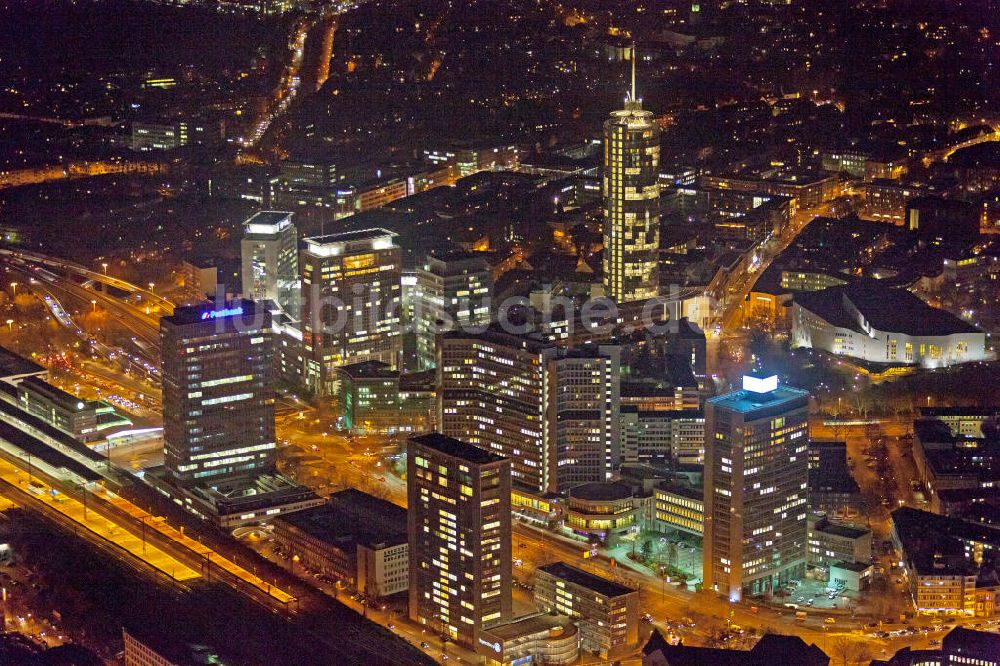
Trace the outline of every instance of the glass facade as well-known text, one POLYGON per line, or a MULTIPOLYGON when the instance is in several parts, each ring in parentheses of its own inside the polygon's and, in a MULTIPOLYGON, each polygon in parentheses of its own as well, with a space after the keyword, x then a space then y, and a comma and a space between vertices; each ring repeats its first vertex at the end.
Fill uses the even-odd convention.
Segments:
POLYGON ((651 112, 643 110, 639 100, 629 100, 624 110, 613 111, 604 125, 604 167, 603 190, 605 202, 604 251, 603 269, 606 295, 620 304, 654 298, 658 295, 659 269, 659 194, 658 173, 660 132, 651 112))

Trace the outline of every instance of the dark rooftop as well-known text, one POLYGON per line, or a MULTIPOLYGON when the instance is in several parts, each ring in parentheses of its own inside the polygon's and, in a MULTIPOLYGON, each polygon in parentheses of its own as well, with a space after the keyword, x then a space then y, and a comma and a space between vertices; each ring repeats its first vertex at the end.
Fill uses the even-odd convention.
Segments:
POLYGON ((584 571, 563 562, 556 562, 538 567, 535 571, 541 571, 560 579, 570 582, 607 597, 612 598, 636 592, 636 590, 584 571))
POLYGON ((780 664, 786 664, 798 666, 828 666, 831 660, 820 648, 813 644, 807 644, 800 637, 772 634, 765 634, 751 650, 686 646, 682 644, 671 645, 655 630, 643 650, 644 656, 660 655, 660 660, 651 659, 650 663, 664 663, 670 666, 704 666, 709 663, 713 666, 774 666, 780 664))
POLYGON ((3 347, 0 347, 0 373, 2 373, 2 377, 9 377, 21 375, 42 373, 46 371, 44 367, 33 362, 3 347))
POLYGON ((407 513, 405 508, 354 489, 349 489, 332 494, 325 505, 285 515, 279 519, 321 540, 334 543, 352 542, 367 545, 383 544, 396 545, 407 542, 407 513))
MULTIPOLYGON (((247 299, 238 299, 221 304, 207 302, 200 305, 179 307, 175 308, 172 315, 161 318, 161 325, 165 323, 175 326, 182 326, 203 323, 211 324, 229 319, 238 317, 242 320, 253 319, 257 313, 255 302, 247 299), (216 316, 211 315, 216 312, 216 316), (220 317, 219 313, 223 313, 220 317)), ((267 328, 270 324, 270 315, 264 311, 261 325, 267 328)))
POLYGON ((880 331, 902 333, 915 336, 981 332, 977 328, 943 310, 931 307, 909 291, 885 287, 874 280, 866 280, 847 286, 830 288, 814 292, 799 292, 794 297, 795 302, 835 326, 861 332, 858 323, 845 309, 845 299, 855 306, 874 328, 880 331))
POLYGON ((591 482, 572 487, 569 491, 570 498, 575 499, 580 499, 588 501, 612 501, 626 499, 632 497, 633 493, 628 484, 617 482, 591 482))
POLYGON ((463 459, 474 464, 488 464, 503 461, 505 458, 465 442, 437 433, 429 433, 409 438, 411 443, 438 451, 446 455, 463 459))
POLYGON ((306 238, 305 241, 320 244, 348 242, 367 240, 373 240, 387 236, 395 236, 395 233, 383 228, 372 228, 341 232, 306 238))
POLYGON ((377 361, 365 361, 341 366, 337 368, 337 372, 345 374, 353 379, 361 379, 365 378, 376 379, 392 379, 398 377, 399 373, 391 368, 391 366, 383 362, 377 361))
POLYGON ((850 539, 857 539, 871 533, 868 530, 857 528, 842 524, 832 522, 826 519, 823 519, 815 523, 813 529, 822 532, 850 539))

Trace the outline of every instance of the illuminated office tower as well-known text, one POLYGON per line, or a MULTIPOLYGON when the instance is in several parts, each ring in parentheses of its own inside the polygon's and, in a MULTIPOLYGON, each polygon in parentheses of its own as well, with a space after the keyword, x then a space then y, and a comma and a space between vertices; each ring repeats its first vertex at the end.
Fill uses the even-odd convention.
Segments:
POLYGON ((306 383, 321 394, 332 394, 336 367, 366 361, 380 361, 396 368, 401 345, 400 301, 401 279, 401 251, 394 241, 396 234, 384 229, 371 229, 338 233, 304 239, 305 247, 300 257, 302 276, 302 330, 306 361, 306 383))
POLYGON ((298 322, 300 315, 299 303, 300 291, 298 265, 297 231, 291 220, 291 212, 263 211, 255 214, 244 223, 244 236, 241 242, 242 276, 244 296, 257 301, 271 300, 292 320, 298 322))
POLYGON ((585 483, 611 480, 614 470, 621 464, 620 403, 620 348, 615 345, 579 347, 567 350, 559 349, 557 355, 548 359, 546 368, 551 376, 549 407, 546 424, 555 443, 556 455, 556 482, 560 491, 585 483))
POLYGON ((436 433, 412 437, 409 442, 407 472, 409 552, 409 614, 411 619, 450 636, 452 640, 472 649, 477 647, 480 631, 485 627, 509 620, 512 610, 511 498, 510 461, 464 442, 436 433))
POLYGON ((271 320, 269 311, 256 311, 254 301, 240 300, 216 305, 208 304, 202 307, 178 307, 171 316, 160 318, 164 430, 165 466, 179 485, 210 487, 220 483, 252 478, 275 471, 276 452, 271 320))
POLYGON ((623 110, 613 111, 604 124, 604 162, 603 193, 605 201, 604 248, 603 266, 605 294, 619 304, 655 298, 658 294, 659 268, 659 201, 658 169, 660 132, 651 112, 642 109, 642 101, 636 97, 635 76, 635 51, 633 47, 632 56, 632 87, 623 110))
POLYGON ((804 577, 807 549, 808 423, 808 392, 779 385, 776 376, 765 377, 745 376, 742 389, 712 398, 706 402, 704 488, 704 586, 725 595, 733 601, 760 594, 771 594, 787 582, 804 577))
POLYGON ((460 327, 486 327, 491 321, 490 298, 492 282, 488 264, 479 253, 463 251, 453 251, 444 253, 428 255, 423 266, 416 271, 412 322, 416 340, 417 370, 425 370, 434 367, 436 360, 435 344, 437 335, 460 327))
POLYGON ((620 461, 619 402, 619 348, 613 345, 589 346, 567 350, 539 337, 510 334, 493 325, 483 333, 450 332, 438 337, 438 426, 443 433, 510 459, 512 480, 519 489, 541 494, 555 492, 586 482, 607 480, 620 461))

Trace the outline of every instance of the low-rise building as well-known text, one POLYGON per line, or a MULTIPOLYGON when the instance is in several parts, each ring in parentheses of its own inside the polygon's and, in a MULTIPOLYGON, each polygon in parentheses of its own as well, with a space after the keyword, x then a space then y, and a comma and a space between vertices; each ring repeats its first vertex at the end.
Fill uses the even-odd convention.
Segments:
POLYGON ((900 650, 892 657, 886 660, 873 660, 870 666, 1000 666, 1000 635, 990 632, 972 630, 961 627, 955 627, 942 639, 940 648, 916 650, 907 647, 900 650))
POLYGON ((900 226, 904 224, 907 205, 910 201, 927 193, 926 187, 896 180, 877 179, 864 184, 864 201, 861 212, 866 217, 900 226))
POLYGON ((870 530, 833 522, 824 516, 811 514, 808 519, 808 562, 812 565, 829 565, 835 562, 842 561, 851 563, 858 562, 867 564, 871 562, 872 552, 872 535, 870 530))
POLYGON ((420 391, 413 382, 402 382, 400 373, 387 364, 379 361, 365 361, 335 368, 339 384, 337 390, 342 412, 343 426, 351 432, 360 434, 373 433, 421 432, 430 430, 434 408, 434 392, 420 391), (406 391, 400 387, 405 383, 406 391))
POLYGON ((995 488, 1000 482, 1000 442, 994 438, 978 438, 955 435, 948 425, 936 419, 922 419, 914 421, 914 440, 912 452, 917 472, 927 490, 929 502, 933 508, 938 501, 937 496, 941 491, 986 488, 995 488))
POLYGON ((620 482, 595 482, 578 485, 570 489, 565 516, 565 525, 579 535, 598 539, 610 545, 617 543, 624 535, 640 531, 646 525, 651 502, 651 495, 626 483, 620 482))
POLYGON ((535 663, 556 666, 573 663, 579 658, 579 631, 570 618, 564 615, 534 614, 482 630, 476 651, 483 657, 486 666, 516 666, 535 663))
POLYGON ((684 645, 682 642, 675 645, 671 644, 655 629, 642 652, 642 666, 693 666, 707 664, 714 666, 774 666, 781 664, 800 666, 829 666, 831 660, 820 648, 813 644, 806 644, 800 637, 772 634, 766 634, 749 650, 693 646, 684 645))
POLYGON ((861 508, 862 496, 860 488, 853 476, 847 461, 846 442, 823 442, 809 441, 809 502, 812 511, 826 514, 837 519, 849 519, 858 515, 861 508))
POLYGON ((17 384, 18 401, 24 410, 82 442, 90 442, 103 438, 110 429, 127 427, 133 425, 131 421, 117 413, 112 404, 98 400, 83 400, 37 377, 26 377, 17 384))
POLYGON ((222 141, 222 126, 217 123, 196 121, 192 122, 185 121, 169 122, 156 121, 152 122, 142 121, 132 122, 130 138, 128 144, 131 150, 141 152, 159 150, 171 150, 190 145, 215 145, 222 141))
POLYGON ((325 505, 286 516, 273 522, 275 540, 293 559, 294 563, 327 575, 372 598, 379 598, 406 591, 409 583, 407 522, 406 509, 354 489, 333 493, 325 505))
POLYGON ((704 492, 702 488, 698 488, 678 481, 660 483, 654 490, 654 515, 657 531, 676 530, 702 537, 704 529, 704 492))
POLYGON ((854 592, 859 592, 869 588, 873 579, 874 564, 862 562, 837 561, 829 565, 826 580, 830 583, 843 585, 846 590, 854 592))
POLYGON ((654 410, 642 409, 633 404, 624 404, 620 407, 622 447, 622 461, 626 463, 660 463, 670 461, 683 465, 690 464, 702 464, 704 460, 704 414, 702 409, 688 409, 654 410))
POLYGON ((584 571, 562 562, 557 562, 537 567, 535 577, 534 601, 538 607, 547 612, 558 612, 573 618, 578 624, 581 649, 594 652, 606 659, 629 653, 638 641, 638 591, 584 571))

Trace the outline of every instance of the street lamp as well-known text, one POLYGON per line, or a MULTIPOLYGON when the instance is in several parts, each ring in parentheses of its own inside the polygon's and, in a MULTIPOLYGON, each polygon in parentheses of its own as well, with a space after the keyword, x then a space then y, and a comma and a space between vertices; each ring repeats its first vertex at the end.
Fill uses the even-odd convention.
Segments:
POLYGON ((96 307, 97 301, 95 300, 91 300, 92 307, 92 311, 95 312, 96 312, 96 307))
POLYGON ((12 333, 12 326, 14 322, 14 319, 7 319, 6 322, 9 328, 9 333, 12 333))
POLYGON ((101 266, 102 266, 104 274, 107 275, 108 263, 104 262, 102 262, 101 266))
POLYGON ((153 293, 155 284, 152 282, 148 282, 150 294, 151 293, 153 293))
POLYGON ((18 283, 16 281, 12 281, 10 284, 12 291, 13 295, 16 296, 16 287, 18 283))

